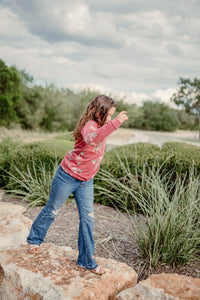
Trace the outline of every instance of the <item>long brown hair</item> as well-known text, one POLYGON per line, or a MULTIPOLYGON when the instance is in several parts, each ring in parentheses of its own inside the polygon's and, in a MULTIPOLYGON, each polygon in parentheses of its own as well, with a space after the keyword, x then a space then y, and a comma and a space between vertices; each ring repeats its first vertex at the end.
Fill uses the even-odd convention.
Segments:
POLYGON ((82 127, 90 120, 94 120, 95 121, 101 126, 105 124, 107 117, 109 111, 111 107, 116 107, 117 105, 112 98, 109 97, 104 95, 98 95, 89 103, 85 111, 77 124, 75 131, 73 132, 73 136, 76 142, 80 136, 82 127))

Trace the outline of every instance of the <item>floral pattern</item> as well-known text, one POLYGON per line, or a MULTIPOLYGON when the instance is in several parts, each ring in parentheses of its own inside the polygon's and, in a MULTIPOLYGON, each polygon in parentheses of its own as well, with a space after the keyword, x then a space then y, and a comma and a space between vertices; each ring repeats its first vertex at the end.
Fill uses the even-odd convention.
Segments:
POLYGON ((105 125, 101 127, 94 121, 88 121, 82 129, 81 131, 81 135, 78 141, 74 144, 74 149, 68 152, 64 158, 61 163, 61 167, 70 175, 80 180, 87 181, 94 177, 98 170, 102 159, 104 154, 106 143, 106 136, 107 136, 118 128, 121 124, 116 118, 105 125))

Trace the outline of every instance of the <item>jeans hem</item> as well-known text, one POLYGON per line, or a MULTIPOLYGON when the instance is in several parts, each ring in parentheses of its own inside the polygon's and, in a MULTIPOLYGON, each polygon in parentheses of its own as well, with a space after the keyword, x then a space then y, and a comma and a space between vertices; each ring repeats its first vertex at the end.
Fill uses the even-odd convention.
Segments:
POLYGON ((33 242, 28 242, 27 240, 27 244, 32 245, 38 245, 36 246, 40 247, 40 244, 33 242))
POLYGON ((98 267, 98 263, 95 267, 91 268, 88 268, 79 264, 76 265, 87 270, 93 270, 97 268, 98 267))

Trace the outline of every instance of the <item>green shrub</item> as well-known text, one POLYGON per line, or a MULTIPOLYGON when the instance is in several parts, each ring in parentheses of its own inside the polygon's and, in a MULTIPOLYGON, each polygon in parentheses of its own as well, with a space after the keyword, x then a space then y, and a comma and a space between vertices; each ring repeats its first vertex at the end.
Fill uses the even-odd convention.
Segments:
MULTIPOLYGON (((160 151, 159 146, 151 144, 145 143, 139 143, 137 144, 131 144, 123 146, 118 147, 105 153, 100 169, 106 172, 110 172, 114 177, 123 182, 126 178, 126 169, 128 169, 130 173, 133 177, 136 169, 141 170, 144 164, 146 164, 146 166, 150 166, 154 163, 156 158, 159 157, 160 151)), ((101 186, 106 188, 110 188, 112 191, 112 187, 100 179, 98 175, 94 177, 95 189, 95 202, 98 202, 104 205, 111 205, 110 198, 106 195, 102 196, 99 191, 95 186, 101 186)), ((125 192, 121 200, 122 201, 130 202, 129 201, 125 192)))
MULTIPOLYGON (((10 172, 12 175, 20 179, 19 174, 16 170, 17 169, 21 172, 27 172, 27 165, 32 175, 34 171, 33 168, 33 159, 35 164, 36 174, 41 175, 41 162, 47 171, 52 170, 52 163, 56 160, 59 164, 69 150, 73 149, 73 143, 70 141, 51 139, 47 140, 39 141, 22 145, 21 147, 16 149, 13 153, 11 161, 10 172)), ((10 188, 18 188, 18 186, 13 182, 11 177, 9 183, 10 188)))
POLYGON ((198 225, 200 216, 200 177, 195 177, 192 170, 189 172, 187 185, 185 185, 183 180, 178 175, 175 180, 170 182, 171 177, 170 173, 162 174, 162 168, 155 166, 151 169, 147 169, 144 165, 143 171, 136 170, 136 175, 133 179, 128 168, 125 168, 126 172, 126 182, 121 182, 115 177, 111 173, 101 170, 98 175, 106 185, 98 187, 102 197, 105 195, 109 197, 110 201, 116 204, 125 211, 129 212, 129 208, 126 201, 122 201, 124 194, 129 195, 133 203, 132 208, 137 204, 144 217, 136 220, 132 218, 133 222, 133 228, 130 228, 135 236, 142 255, 146 258, 150 265, 155 266, 160 262, 172 265, 184 265, 185 263, 197 260, 199 251, 200 239, 200 229, 198 225))
POLYGON ((7 184, 9 179, 7 175, 6 171, 9 171, 12 157, 14 150, 16 150, 21 144, 21 142, 16 141, 12 140, 12 138, 8 137, 10 138, 4 138, 0 144, 0 186, 3 187, 7 184))
POLYGON ((147 130, 166 131, 174 131, 179 127, 180 123, 178 118, 174 110, 167 106, 166 104, 162 103, 155 102, 149 101, 145 101, 143 105, 142 109, 144 113, 143 116, 143 121, 142 128, 147 130))
POLYGON ((161 153, 161 161, 165 161, 168 156, 169 158, 165 165, 166 172, 171 170, 173 169, 174 170, 174 174, 179 174, 182 179, 186 176, 186 180, 188 177, 188 175, 191 168, 195 169, 194 170, 194 174, 195 176, 200 173, 200 147, 193 145, 185 143, 173 142, 167 142, 162 146, 161 153))
POLYGON ((26 171, 21 171, 16 167, 14 166, 15 173, 17 174, 16 176, 10 173, 10 177, 12 180, 12 187, 13 185, 17 186, 17 189, 8 189, 6 192, 12 196, 16 196, 21 197, 26 204, 31 207, 45 205, 49 198, 52 181, 58 167, 58 162, 55 158, 55 161, 51 161, 51 169, 47 170, 44 164, 42 163, 36 167, 36 165, 33 158, 31 166, 32 170, 31 171, 28 164, 26 171))
MULTIPOLYGON (((127 168, 133 178, 136 174, 136 170, 140 175, 143 170, 144 164, 146 169, 151 169, 154 164, 161 168, 163 176, 170 172, 171 176, 170 179, 172 183, 176 179, 177 175, 181 177, 187 183, 189 172, 193 167, 194 175, 200 174, 200 147, 182 143, 171 142, 169 143, 165 143, 161 149, 156 145, 144 143, 132 144, 116 148, 105 153, 100 170, 107 171, 110 173, 121 182, 125 182, 126 180, 127 168)), ((105 205, 111 205, 110 201, 108 196, 99 194, 97 186, 113 189, 113 187, 109 187, 108 183, 103 181, 97 175, 94 179, 95 185, 95 201, 105 205)), ((127 202, 127 205, 131 207, 130 200, 130 196, 127 196, 125 192, 121 197, 122 197, 121 201, 127 202)))
POLYGON ((154 160, 159 156, 160 149, 159 146, 153 144, 145 143, 138 143, 136 144, 131 144, 123 146, 120 146, 116 148, 105 153, 104 157, 102 161, 101 168, 110 172, 120 178, 124 176, 124 171, 121 167, 118 157, 127 165, 134 175, 134 170, 137 165, 137 169, 138 168, 142 167, 145 162, 149 165, 151 165, 154 160), (126 154, 126 156, 123 155, 126 154))

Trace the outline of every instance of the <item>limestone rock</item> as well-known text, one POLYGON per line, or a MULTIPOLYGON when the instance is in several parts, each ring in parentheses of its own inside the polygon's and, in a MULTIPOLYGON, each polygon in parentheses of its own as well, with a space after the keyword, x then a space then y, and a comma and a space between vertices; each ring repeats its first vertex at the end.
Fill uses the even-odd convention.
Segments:
POLYGON ((181 299, 194 300, 199 300, 200 298, 200 279, 185 276, 176 274, 169 274, 163 273, 161 274, 156 274, 152 275, 146 280, 142 282, 143 286, 151 286, 155 288, 160 288, 161 290, 162 288, 165 293, 181 299))
POLYGON ((0 203, 0 249, 6 249, 14 247, 18 247, 16 246, 26 243, 26 238, 29 232, 32 222, 30 219, 22 215, 27 209, 23 206, 9 203, 1 202, 0 203))
POLYGON ((0 216, 0 249, 6 249, 14 247, 16 247, 19 245, 26 243, 26 238, 28 235, 32 222, 29 218, 27 218, 22 215, 16 214, 17 215, 11 214, 13 215, 0 216))
POLYGON ((125 264, 112 260, 96 257, 97 263, 101 265, 107 272, 101 276, 80 268, 76 264, 78 251, 67 251, 65 247, 61 247, 51 244, 42 244, 40 253, 36 254, 29 254, 27 251, 27 245, 22 245, 18 248, 6 250, 0 252, 0 262, 1 266, 0 273, 1 295, 2 299, 16 300, 23 299, 31 299, 40 300, 38 299, 51 300, 80 299, 84 300, 94 299, 102 300, 111 299, 122 290, 134 285, 137 281, 137 275, 133 269, 125 264))
POLYGON ((4 194, 4 193, 3 189, 0 189, 0 202, 2 198, 4 194))
POLYGON ((167 274, 163 273, 161 274, 152 275, 146 280, 142 281, 134 287, 125 290, 118 294, 116 297, 117 300, 130 300, 134 299, 143 300, 169 300, 175 299, 196 300, 200 300, 200 279, 185 276, 176 274, 167 274))
POLYGON ((23 206, 9 203, 4 202, 0 202, 0 217, 2 216, 11 215, 22 214, 26 212, 27 210, 27 208, 23 206))
POLYGON ((135 286, 136 287, 129 288, 121 292, 117 295, 115 299, 118 300, 136 300, 134 299, 141 300, 179 300, 179 298, 175 298, 172 296, 164 293, 163 290, 150 287, 145 287, 140 284, 140 283, 135 286))

